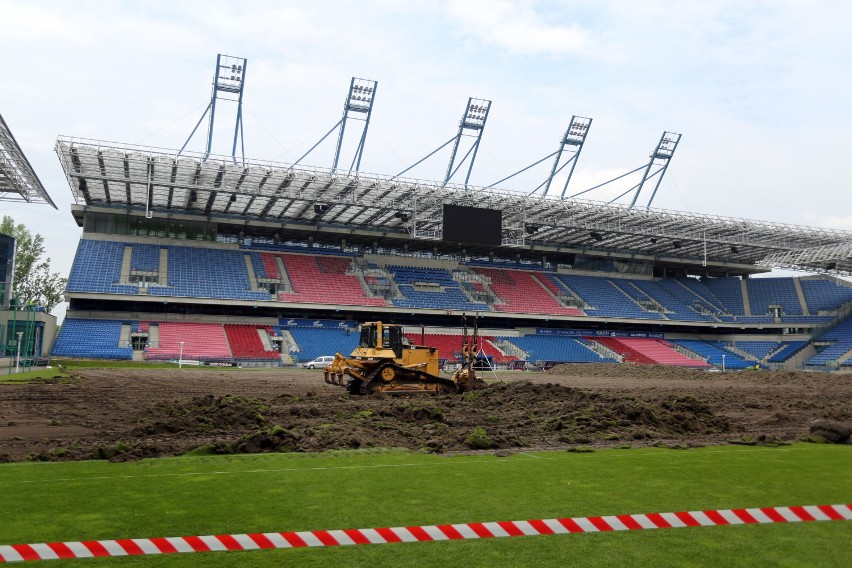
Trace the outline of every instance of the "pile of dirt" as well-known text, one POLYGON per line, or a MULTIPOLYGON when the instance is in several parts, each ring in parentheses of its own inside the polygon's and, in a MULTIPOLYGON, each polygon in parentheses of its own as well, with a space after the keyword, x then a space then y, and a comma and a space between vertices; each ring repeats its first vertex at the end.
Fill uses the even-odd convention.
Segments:
POLYGON ((653 378, 699 379, 706 376, 707 371, 700 369, 694 369, 661 365, 643 364, 623 364, 619 365, 595 363, 569 363, 555 366, 545 372, 550 375, 594 377, 623 377, 640 378, 644 377, 653 378))
POLYGON ((263 413, 270 407, 261 401, 240 396, 227 395, 217 397, 209 394, 204 396, 193 398, 190 402, 173 401, 169 403, 161 403, 147 410, 146 414, 151 417, 151 421, 134 429, 130 434, 135 437, 163 434, 196 434, 204 432, 219 432, 261 427, 267 423, 263 413))
POLYGON ((850 441, 852 376, 783 372, 712 373, 647 365, 563 365, 547 373, 499 373, 497 382, 490 373, 487 387, 464 394, 379 398, 348 395, 344 389, 323 383, 321 374, 298 370, 233 371, 219 370, 93 369, 60 383, 0 385, 0 461, 96 459, 122 460, 193 453, 297 452, 376 447, 400 447, 433 452, 500 451, 662 445, 676 448, 725 443, 774 445, 800 439, 842 443, 850 441))

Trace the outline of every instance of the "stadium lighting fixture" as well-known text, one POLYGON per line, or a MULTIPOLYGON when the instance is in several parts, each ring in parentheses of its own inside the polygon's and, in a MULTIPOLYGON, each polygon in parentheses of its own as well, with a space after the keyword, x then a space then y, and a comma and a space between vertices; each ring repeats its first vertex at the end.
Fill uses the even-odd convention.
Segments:
POLYGON ((579 117, 575 115, 572 118, 568 128, 563 136, 558 153, 555 159, 544 189, 543 195, 547 194, 554 176, 563 169, 570 163, 571 166, 560 196, 563 200, 572 176, 581 151, 585 141, 593 119, 586 117, 579 117), (566 147, 574 147, 573 154, 562 166, 557 169, 561 156, 566 147))
POLYGON ((364 124, 361 136, 347 174, 359 171, 377 87, 377 81, 352 77, 347 95, 344 102, 344 109, 342 118, 306 152, 294 162, 293 166, 298 164, 335 131, 339 129, 337 142, 332 167, 332 173, 337 172, 346 126, 349 120, 362 120, 364 124))
POLYGON ((446 185, 469 157, 471 157, 464 183, 464 188, 468 187, 469 180, 487 119, 492 101, 484 99, 469 97, 468 102, 459 125, 459 129, 455 138, 452 152, 443 183, 446 185), (455 161, 462 136, 470 136, 475 138, 473 144, 456 166, 455 161))
POLYGON ((390 180, 396 179, 420 164, 450 144, 453 144, 453 148, 442 187, 445 187, 469 157, 471 158, 464 185, 467 190, 469 180, 491 104, 490 100, 469 97, 466 107, 459 124, 459 129, 456 135, 416 162, 390 178, 390 180), (455 162, 462 136, 469 136, 475 138, 474 142, 456 166, 455 162))
POLYGON ((377 82, 372 80, 353 77, 350 84, 349 92, 345 101, 343 117, 340 122, 340 130, 332 168, 333 172, 337 170, 346 124, 349 119, 357 119, 357 115, 363 115, 364 126, 351 164, 348 172, 359 171, 360 165, 370 121, 377 82))
POLYGON ((573 174, 575 166, 587 134, 592 122, 592 118, 580 117, 574 115, 568 127, 560 140, 560 146, 556 151, 486 187, 486 189, 491 188, 526 171, 555 156, 554 162, 549 175, 546 179, 527 195, 532 195, 543 188, 542 197, 546 196, 548 192, 554 177, 569 165, 571 166, 560 197, 564 199, 565 192, 573 174), (559 164, 563 154, 567 150, 573 154, 560 166, 559 164))
POLYGON ((642 180, 608 202, 613 203, 636 190, 628 209, 632 209, 636 202, 646 182, 655 176, 659 176, 650 199, 645 210, 650 208, 667 168, 682 135, 666 131, 662 136, 655 149, 651 152, 650 159, 647 163, 616 177, 574 194, 566 199, 572 199, 638 172, 644 169, 642 180), (654 166, 658 166, 656 170, 651 172, 654 166))
POLYGON ((232 161, 236 162, 235 156, 238 137, 241 143, 241 156, 244 163, 245 158, 242 120, 242 106, 247 59, 226 55, 218 54, 212 89, 211 99, 183 146, 177 154, 180 155, 194 135, 205 116, 209 113, 207 144, 203 159, 207 160, 211 152, 217 100, 227 100, 237 103, 237 113, 235 121, 234 137, 231 155, 232 161))
POLYGON ((629 208, 634 206, 645 184, 650 178, 658 175, 658 177, 651 196, 645 209, 649 209, 653 201, 682 135, 674 132, 665 131, 661 137, 655 149, 650 156, 650 160, 647 165, 643 174, 643 178, 638 185, 632 201, 629 208), (660 167, 652 175, 650 172, 655 165, 660 167))

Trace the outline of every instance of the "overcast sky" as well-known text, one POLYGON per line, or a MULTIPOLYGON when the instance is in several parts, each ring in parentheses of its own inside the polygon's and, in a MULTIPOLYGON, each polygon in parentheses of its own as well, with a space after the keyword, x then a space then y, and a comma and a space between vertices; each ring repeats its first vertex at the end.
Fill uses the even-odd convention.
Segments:
MULTIPOLYGON (((217 52, 248 58, 244 112, 246 157, 292 163, 339 119, 351 76, 378 80, 374 111, 361 170, 395 175, 453 136, 469 95, 494 101, 470 183, 489 184, 553 152, 572 115, 591 117, 594 121, 569 191, 578 192, 642 165, 665 129, 684 134, 654 203, 655 207, 852 230, 852 201, 848 183, 852 42, 852 3, 828 1, 576 1, 544 2, 472 0, 434 1, 145 2, 0 1, 0 50, 4 55, 0 110, 58 208, 0 202, 0 210, 44 235, 55 268, 67 276, 80 234, 68 210, 73 198, 53 149, 58 134, 179 149, 207 105, 217 52)), ((220 105, 213 153, 230 154, 234 106, 220 105)), ((449 157, 449 147, 408 174, 425 179, 442 179, 449 157)), ((504 186, 527 193, 546 178, 550 161, 504 186)), ((330 167, 334 146, 333 136, 302 163, 330 167)), ((588 194, 593 199, 608 200, 639 180, 588 194)), ((188 147, 204 150, 204 126, 188 147)))

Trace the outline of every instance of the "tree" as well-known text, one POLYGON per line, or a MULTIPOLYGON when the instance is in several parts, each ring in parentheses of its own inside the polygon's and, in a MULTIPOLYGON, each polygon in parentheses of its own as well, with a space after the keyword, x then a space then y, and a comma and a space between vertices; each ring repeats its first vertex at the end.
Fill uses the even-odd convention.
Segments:
POLYGON ((34 234, 22 224, 15 224, 14 219, 8 215, 4 215, 0 227, 0 233, 12 236, 16 241, 16 256, 12 291, 9 297, 17 298, 19 305, 24 305, 32 301, 37 305, 44 306, 48 313, 62 301, 62 295, 68 280, 59 276, 59 272, 51 273, 50 268, 51 258, 43 258, 45 253, 43 237, 39 234, 34 234))

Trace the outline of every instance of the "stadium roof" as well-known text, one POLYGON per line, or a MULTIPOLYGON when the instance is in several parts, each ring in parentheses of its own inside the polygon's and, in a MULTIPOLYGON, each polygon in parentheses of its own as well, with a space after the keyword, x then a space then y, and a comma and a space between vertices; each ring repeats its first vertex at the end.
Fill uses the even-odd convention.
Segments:
POLYGON ((33 203, 45 203, 57 208, 51 199, 11 132, 1 114, 0 117, 0 201, 21 201, 33 203))
POLYGON ((210 156, 206 161, 201 154, 60 136, 55 146, 77 204, 189 213, 286 223, 364 228, 426 240, 440 240, 443 234, 442 217, 444 203, 502 210, 503 218, 503 247, 547 246, 588 251, 614 252, 770 267, 774 266, 835 273, 852 273, 852 232, 848 231, 670 210, 630 208, 624 205, 523 195, 498 188, 484 189, 437 182, 362 173, 351 173, 262 161, 235 162, 229 157, 210 156), (815 253, 832 250, 834 257, 815 253))

